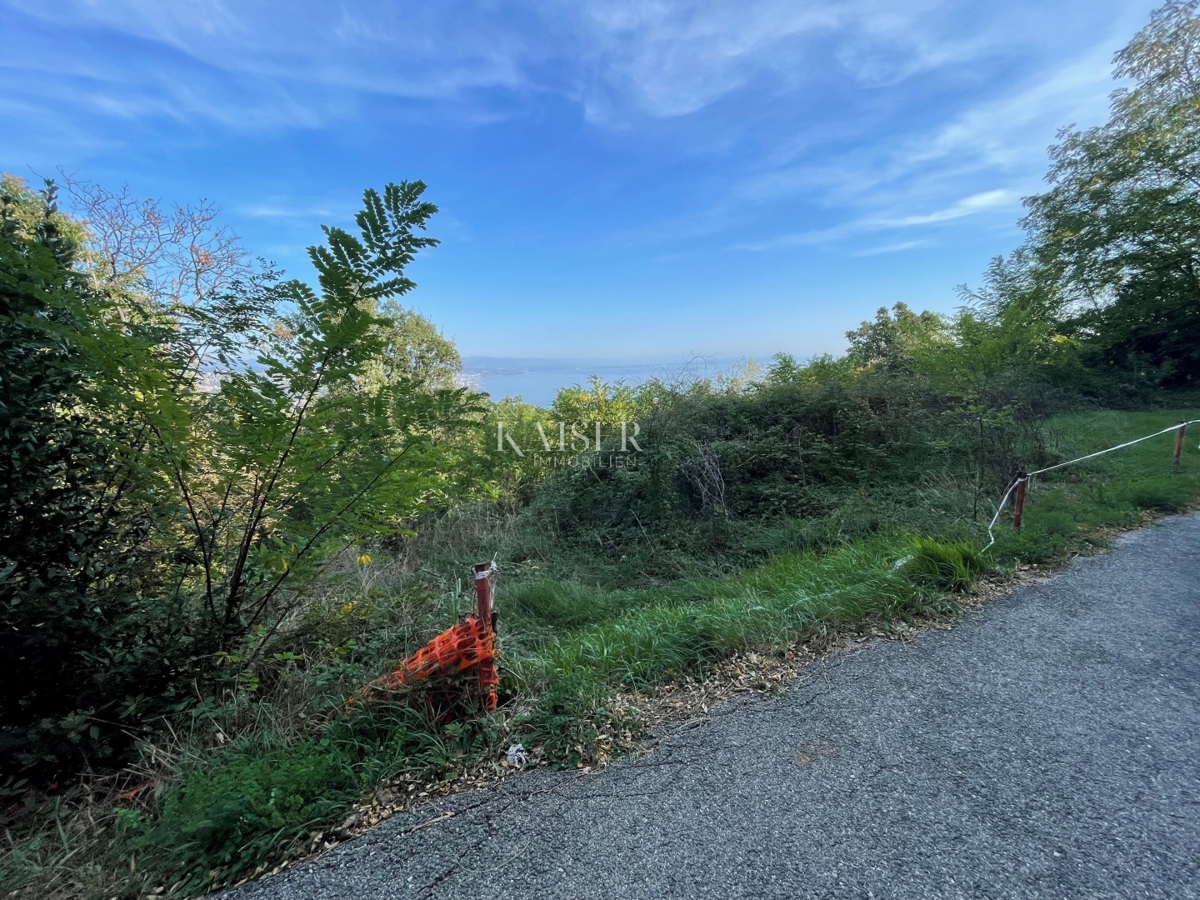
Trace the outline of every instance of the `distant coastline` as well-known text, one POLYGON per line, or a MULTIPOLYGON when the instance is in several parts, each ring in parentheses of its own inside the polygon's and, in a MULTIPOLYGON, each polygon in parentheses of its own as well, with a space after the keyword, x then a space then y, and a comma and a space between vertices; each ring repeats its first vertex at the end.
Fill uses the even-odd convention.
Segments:
POLYGON ((561 359, 473 356, 464 357, 462 379, 464 384, 486 392, 496 401, 508 396, 519 397, 528 402, 544 406, 551 404, 558 390, 578 384, 586 386, 594 374, 609 383, 622 382, 633 386, 658 377, 667 381, 696 378, 711 378, 751 359, 763 366, 769 365, 771 359, 765 358, 720 354, 673 361, 661 361, 565 358, 561 359))

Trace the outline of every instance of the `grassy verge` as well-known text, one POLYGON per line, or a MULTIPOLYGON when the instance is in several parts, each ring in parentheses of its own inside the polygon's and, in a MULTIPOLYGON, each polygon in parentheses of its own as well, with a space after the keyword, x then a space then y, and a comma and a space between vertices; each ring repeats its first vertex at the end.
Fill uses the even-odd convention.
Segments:
MULTIPOLYGON (((1024 525, 1020 535, 1005 526, 998 530, 994 558, 1001 564, 1050 561, 1106 545, 1112 529, 1128 529, 1150 516, 1180 512, 1192 506, 1200 495, 1200 455, 1195 447, 1200 440, 1200 426, 1191 426, 1179 469, 1173 466, 1174 435, 1169 434, 1033 479, 1028 496, 1024 525)), ((1052 423, 1062 455, 1069 459, 1152 433, 1177 422, 1200 417, 1196 409, 1147 413, 1104 412, 1061 416, 1052 423)))
MULTIPOLYGON (((479 765, 495 765, 507 743, 520 741, 554 762, 573 764, 589 760, 614 716, 611 701, 616 693, 703 674, 709 666, 739 650, 780 651, 793 642, 825 639, 863 625, 954 614, 956 599, 987 568, 1004 573, 1022 562, 1055 562, 1105 545, 1114 529, 1128 528, 1156 514, 1184 510, 1200 499, 1200 456, 1191 437, 1180 469, 1172 466, 1173 439, 1168 435, 1036 480, 1028 497, 1024 530, 1018 535, 1004 522, 990 554, 980 554, 989 509, 974 516, 969 487, 946 481, 862 491, 828 518, 748 526, 744 533, 768 550, 766 563, 726 574, 702 574, 628 588, 616 578, 567 579, 546 574, 556 567, 526 562, 501 587, 503 693, 508 701, 498 715, 443 727, 403 703, 345 711, 346 692, 451 620, 463 601, 460 588, 433 592, 360 583, 361 595, 334 594, 314 606, 321 653, 282 661, 274 683, 214 711, 171 754, 156 790, 122 802, 58 798, 40 813, 52 825, 9 836, 10 847, 0 864, 0 885, 33 896, 133 897, 160 888, 180 896, 197 893, 312 847, 314 837, 345 817, 354 802, 383 781, 446 782, 479 765), (80 809, 89 809, 93 827, 81 823, 80 809), (300 712, 287 712, 283 698, 292 698, 300 712), (230 724, 251 714, 254 723, 230 724)), ((1051 436, 1059 456, 1067 459, 1158 430, 1195 412, 1169 411, 1152 413, 1088 413, 1055 419, 1051 436)))

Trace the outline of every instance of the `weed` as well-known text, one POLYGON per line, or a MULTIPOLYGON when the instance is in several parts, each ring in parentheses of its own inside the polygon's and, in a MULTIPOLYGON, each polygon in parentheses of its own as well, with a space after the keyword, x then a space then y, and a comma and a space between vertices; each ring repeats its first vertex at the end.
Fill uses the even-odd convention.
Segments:
POLYGON ((979 575, 988 568, 985 558, 976 545, 967 541, 943 543, 931 538, 918 537, 913 539, 911 556, 903 564, 902 569, 904 573, 918 583, 939 590, 953 592, 963 592, 974 586, 979 575))

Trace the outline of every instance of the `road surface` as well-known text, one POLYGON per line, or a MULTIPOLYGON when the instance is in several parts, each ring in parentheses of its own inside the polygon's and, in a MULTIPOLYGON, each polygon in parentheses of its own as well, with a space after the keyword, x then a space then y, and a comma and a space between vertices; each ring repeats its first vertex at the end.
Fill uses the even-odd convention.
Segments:
POLYGON ((970 613, 951 631, 926 630, 911 642, 880 642, 816 665, 780 699, 737 698, 700 725, 663 734, 655 751, 591 776, 541 771, 515 777, 490 790, 457 795, 392 819, 322 856, 227 895, 228 900, 395 900, 403 898, 913 898, 1188 898, 1200 895, 1200 516, 1182 516, 1125 536, 1112 553, 1077 562, 1053 581, 1020 589, 970 613))

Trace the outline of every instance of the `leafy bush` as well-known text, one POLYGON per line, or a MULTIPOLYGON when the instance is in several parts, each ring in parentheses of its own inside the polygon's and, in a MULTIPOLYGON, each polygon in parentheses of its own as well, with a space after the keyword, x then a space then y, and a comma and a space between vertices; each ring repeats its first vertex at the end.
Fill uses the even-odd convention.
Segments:
MULTIPOLYGON (((327 227, 326 245, 309 248, 319 288, 263 271, 211 284, 197 272, 193 299, 158 292, 144 260, 111 262, 125 274, 87 269, 97 255, 85 226, 57 213, 52 189, 37 196, 11 178, 0 189, 0 650, 16 669, 0 691, 2 773, 53 778, 127 762, 135 740, 202 695, 217 696, 234 681, 257 684, 254 666, 308 599, 293 585, 312 583, 338 546, 361 536, 403 532, 402 522, 451 490, 457 475, 452 439, 478 409, 465 390, 444 387, 453 358, 444 346, 427 360, 400 360, 414 324, 394 303, 415 286, 402 272, 418 251, 437 242, 421 233, 436 207, 421 200, 424 184, 408 182, 365 193, 358 234, 327 227)), ((193 247, 181 256, 208 259, 193 247)), ((151 207, 145 225, 159 221, 151 207)))
POLYGON ((190 631, 190 612, 158 597, 158 552, 152 540, 150 477, 130 460, 131 448, 145 443, 145 432, 127 420, 121 383, 153 385, 164 369, 143 329, 114 330, 103 323, 115 314, 113 298, 94 289, 77 269, 79 227, 57 213, 53 190, 36 196, 8 178, 0 186, 0 653, 11 669, 0 687, 0 775, 18 773, 48 780, 93 765, 119 762, 149 720, 171 711, 185 693, 192 660, 205 651, 190 631))

